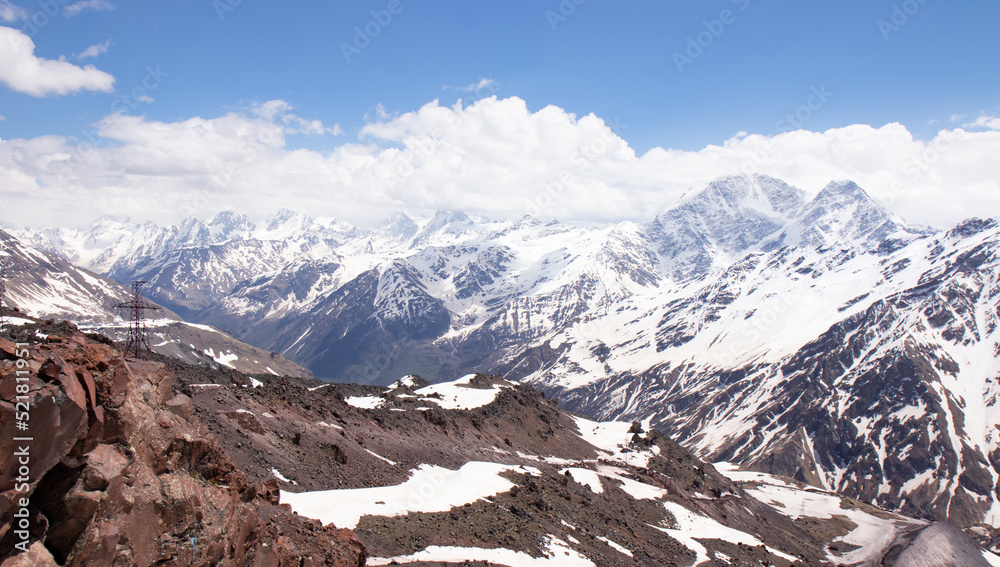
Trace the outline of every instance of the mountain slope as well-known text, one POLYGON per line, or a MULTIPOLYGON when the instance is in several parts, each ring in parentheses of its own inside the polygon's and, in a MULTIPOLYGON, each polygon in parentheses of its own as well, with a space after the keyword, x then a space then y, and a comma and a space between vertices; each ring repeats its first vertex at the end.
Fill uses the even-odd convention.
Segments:
POLYGON ((649 223, 590 228, 525 219, 499 221, 445 211, 423 220, 400 215, 370 230, 281 211, 259 227, 231 213, 162 230, 160 249, 96 231, 94 242, 116 241, 106 248, 117 278, 151 278, 151 296, 170 308, 189 309, 198 322, 216 325, 248 341, 288 355, 328 379, 387 384, 401 374, 458 375, 486 370, 530 382, 575 409, 608 419, 654 419, 704 458, 732 460, 914 514, 966 524, 996 516, 1000 472, 993 398, 998 378, 996 248, 999 235, 994 221, 969 221, 946 233, 906 225, 851 182, 833 182, 812 199, 779 180, 758 176, 719 179, 649 223))
MULTIPOLYGON (((37 250, 0 230, 0 255, 8 261, 5 306, 19 309, 22 315, 30 320, 53 319, 78 321, 86 329, 105 333, 117 340, 125 340, 129 322, 122 318, 123 310, 114 306, 132 299, 132 290, 110 279, 76 267, 54 254, 37 250)), ((255 374, 311 376, 309 371, 279 355, 239 341, 228 334, 208 326, 188 323, 169 310, 159 310, 148 314, 147 338, 152 350, 198 364, 221 365, 255 374)))
MULTIPOLYGON (((580 374, 582 349, 569 349, 543 372, 528 377, 575 408, 608 418, 652 418, 674 432, 705 458, 731 461, 811 482, 887 508, 933 518, 951 518, 963 526, 992 516, 997 510, 997 382, 1000 377, 998 318, 1000 311, 1000 229, 995 222, 969 221, 949 233, 919 240, 888 255, 824 256, 786 248, 767 255, 748 256, 742 263, 704 283, 698 300, 665 301, 649 315, 615 325, 639 337, 609 345, 603 375, 593 367, 580 374), (796 298, 802 280, 816 282, 796 298), (649 329, 651 318, 660 323, 649 329)), ((579 344, 584 339, 565 334, 557 340, 579 344)))

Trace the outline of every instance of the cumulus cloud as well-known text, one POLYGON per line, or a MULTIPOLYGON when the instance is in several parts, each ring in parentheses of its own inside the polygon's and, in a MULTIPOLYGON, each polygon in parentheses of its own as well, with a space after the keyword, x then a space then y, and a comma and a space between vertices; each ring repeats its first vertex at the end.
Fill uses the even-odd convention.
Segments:
POLYGON ((86 90, 112 92, 115 80, 113 76, 90 65, 80 67, 63 60, 50 60, 34 56, 35 45, 31 38, 19 30, 7 27, 0 26, 0 81, 13 90, 38 97, 50 95, 63 95, 86 90))
POLYGON ((532 112, 522 99, 490 97, 469 105, 441 106, 436 100, 414 111, 368 122, 357 140, 324 152, 286 147, 286 135, 307 131, 314 121, 295 116, 286 101, 271 101, 219 117, 162 122, 121 114, 110 115, 95 125, 94 136, 111 142, 94 147, 90 142, 52 136, 0 142, 0 196, 30 224, 82 224, 110 211, 159 222, 176 222, 188 214, 205 218, 227 207, 261 217, 283 207, 368 225, 399 209, 419 212, 452 208, 499 217, 529 214, 540 218, 605 223, 625 220, 646 221, 676 203, 684 193, 723 175, 766 172, 815 194, 832 179, 854 179, 889 208, 911 222, 947 227, 968 216, 1000 216, 1000 167, 994 158, 1000 150, 1000 131, 941 130, 933 140, 918 140, 903 125, 857 125, 820 132, 796 131, 770 136, 742 133, 720 144, 693 151, 656 148, 639 157, 627 144, 628 126, 610 124, 595 115, 577 116, 553 105, 532 112))
POLYGON ((68 5, 63 8, 63 14, 69 18, 74 17, 85 11, 110 11, 116 8, 109 0, 81 0, 68 5))
POLYGON ((7 22, 14 22, 25 19, 28 17, 27 11, 23 8, 13 4, 7 0, 0 0, 0 20, 7 22))
POLYGON ((91 46, 81 52, 74 55, 74 58, 78 60, 94 57, 107 53, 111 45, 111 39, 109 39, 104 42, 97 44, 91 46))

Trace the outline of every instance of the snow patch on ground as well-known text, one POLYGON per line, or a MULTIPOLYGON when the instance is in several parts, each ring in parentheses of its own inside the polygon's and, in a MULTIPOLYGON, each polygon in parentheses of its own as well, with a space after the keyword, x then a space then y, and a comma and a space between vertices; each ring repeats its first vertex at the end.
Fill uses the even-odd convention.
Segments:
POLYGON ((407 387, 411 388, 416 386, 416 377, 413 375, 407 375, 397 381, 388 387, 390 389, 394 389, 403 387, 407 387))
POLYGON ((659 448, 655 446, 649 450, 641 451, 635 451, 628 449, 629 442, 633 435, 630 431, 632 424, 628 422, 597 422, 574 416, 574 420, 581 433, 581 437, 586 441, 606 453, 608 457, 628 465, 640 467, 646 467, 653 456, 659 453, 659 448))
POLYGON ((634 557, 633 553, 629 550, 623 546, 607 538, 601 536, 597 536, 597 539, 603 541, 611 547, 623 554, 629 557, 634 557))
POLYGON ((371 515, 391 517, 404 515, 411 512, 442 512, 510 490, 515 485, 499 475, 504 472, 511 471, 536 475, 540 474, 537 468, 482 462, 468 462, 457 471, 425 464, 412 471, 409 479, 401 484, 392 486, 352 489, 342 489, 297 493, 281 491, 281 502, 289 504, 298 514, 328 523, 333 523, 340 528, 355 528, 361 517, 371 515))
POLYGON ((852 551, 839 556, 830 555, 832 563, 846 565, 861 564, 880 555, 893 542, 901 528, 916 525, 925 525, 923 521, 900 517, 888 519, 878 517, 858 509, 844 507, 845 500, 838 495, 813 488, 801 489, 782 480, 763 473, 736 470, 732 464, 718 463, 715 468, 735 482, 753 482, 761 484, 754 488, 746 488, 747 493, 792 519, 797 519, 803 516, 812 518, 827 519, 837 516, 845 517, 857 526, 851 532, 835 541, 858 547, 852 551))
MULTIPOLYGON (((706 548, 694 539, 718 539, 735 544, 742 544, 754 547, 764 545, 755 536, 723 525, 710 518, 691 511, 678 504, 672 502, 668 502, 663 504, 676 520, 678 528, 672 529, 658 528, 694 551, 698 556, 694 564, 709 560, 706 548)), ((797 561, 795 557, 772 548, 768 547, 769 552, 792 562, 797 561)))
POLYGON ((568 468, 559 471, 561 475, 569 472, 575 482, 587 486, 594 494, 600 494, 604 492, 603 485, 600 476, 597 472, 588 469, 578 468, 568 468))
POLYGON ((375 409, 381 406, 385 399, 378 396, 356 396, 346 398, 345 402, 352 406, 363 409, 375 409))
POLYGON ((284 482, 292 484, 297 484, 296 482, 291 480, 287 478, 279 471, 275 468, 271 468, 271 472, 274 477, 284 482))
POLYGON ((238 360, 238 355, 231 353, 224 353, 220 352, 217 356, 214 352, 214 349, 211 348, 203 350, 203 354, 211 358, 216 362, 235 370, 235 368, 232 364, 232 362, 238 360))
POLYGON ((372 451, 368 449, 364 450, 373 456, 389 464, 395 466, 397 463, 372 451))
POLYGON ((442 408, 451 410, 455 409, 466 410, 478 408, 493 402, 501 390, 511 386, 503 385, 498 385, 488 389, 471 388, 467 385, 476 376, 469 374, 453 382, 435 384, 416 390, 415 394, 434 402, 442 408))
POLYGON ((604 466, 598 466, 598 473, 602 476, 619 481, 621 483, 620 488, 635 499, 648 499, 655 500, 661 498, 667 494, 667 490, 662 488, 643 483, 624 476, 624 471, 616 467, 604 466))
POLYGON ((432 546, 412 555, 388 558, 368 558, 368 565, 378 565, 403 564, 417 562, 427 562, 464 563, 470 561, 481 561, 511 567, 594 567, 594 563, 568 546, 565 542, 549 535, 547 550, 543 557, 537 558, 523 552, 518 552, 502 548, 496 549, 432 546))

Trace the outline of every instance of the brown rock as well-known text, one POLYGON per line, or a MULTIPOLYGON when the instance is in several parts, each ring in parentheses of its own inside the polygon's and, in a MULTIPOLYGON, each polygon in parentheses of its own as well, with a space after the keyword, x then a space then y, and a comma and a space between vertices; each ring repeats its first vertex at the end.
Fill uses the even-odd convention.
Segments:
POLYGON ((190 418, 194 412, 194 407, 191 398, 183 394, 179 394, 166 402, 165 404, 168 410, 177 415, 185 419, 190 418))
MULTIPOLYGON (((278 482, 265 483, 260 490, 262 499, 222 448, 194 416, 193 402, 186 396, 173 396, 173 377, 161 363, 119 360, 103 346, 74 338, 57 339, 39 348, 39 369, 49 383, 40 380, 33 396, 30 436, 46 441, 32 444, 32 473, 39 477, 32 499, 43 515, 35 522, 53 554, 48 557, 0 556, 0 567, 28 565, 107 566, 189 565, 274 566, 311 564, 355 567, 365 564, 366 549, 351 531, 318 526, 278 505, 278 482), (100 364, 107 364, 110 371, 96 376, 100 364)), ((0 402, 0 451, 13 451, 13 406, 0 402)), ((0 474, 0 513, 10 510, 12 470, 8 463, 0 474)))
POLYGON ((280 487, 277 479, 271 478, 259 485, 257 492, 261 497, 272 504, 276 505, 280 503, 280 487))
POLYGON ((104 491, 112 480, 119 476, 128 463, 127 459, 117 451, 113 445, 102 444, 97 446, 94 450, 87 454, 87 464, 81 476, 84 488, 91 491, 99 490, 104 491))
POLYGON ((41 542, 36 541, 31 544, 26 553, 22 553, 6 559, 0 563, 0 567, 60 567, 50 553, 41 542))
POLYGON ((263 425, 254 414, 243 411, 231 411, 224 414, 238 423, 241 429, 258 434, 263 435, 266 431, 263 425))
POLYGON ((27 375, 23 374, 20 376, 28 378, 26 382, 17 380, 16 370, 11 368, 0 374, 0 400, 6 401, 12 403, 16 402, 16 396, 19 395, 16 387, 20 384, 27 384, 29 392, 40 390, 44 387, 44 383, 36 376, 32 374, 27 375))
POLYGON ((76 371, 68 364, 60 359, 53 358, 52 361, 60 366, 57 379, 68 397, 77 405, 85 410, 88 405, 88 398, 87 394, 76 375, 76 371))
POLYGON ((0 337, 0 353, 4 354, 4 358, 17 359, 17 349, 15 343, 5 338, 0 337))
POLYGON ((88 399, 92 408, 98 408, 99 406, 97 399, 97 392, 92 373, 85 368, 77 370, 77 376, 82 382, 88 396, 88 399))

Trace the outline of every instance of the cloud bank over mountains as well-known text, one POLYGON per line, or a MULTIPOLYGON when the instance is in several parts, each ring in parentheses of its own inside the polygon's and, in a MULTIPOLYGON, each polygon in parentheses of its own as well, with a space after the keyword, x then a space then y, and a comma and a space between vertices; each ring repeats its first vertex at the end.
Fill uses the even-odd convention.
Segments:
POLYGON ((45 226, 82 224, 109 213, 168 224, 190 214, 205 218, 226 207, 262 217, 284 207, 364 225, 380 220, 395 210, 424 211, 449 208, 498 216, 531 216, 595 223, 647 220, 677 202, 689 190, 721 176, 742 173, 769 173, 815 194, 832 179, 853 179, 889 208, 911 222, 944 227, 970 216, 1000 216, 1000 119, 983 115, 960 127, 942 130, 931 140, 916 140, 903 124, 855 125, 818 132, 799 130, 768 136, 741 132, 722 143, 695 151, 655 148, 639 156, 627 144, 629 125, 612 123, 594 115, 578 116, 552 105, 533 112, 522 99, 487 97, 466 105, 442 106, 435 100, 412 112, 371 118, 355 141, 345 142, 326 151, 299 148, 289 136, 338 136, 342 128, 293 114, 287 101, 268 101, 217 117, 164 122, 122 113, 109 114, 75 137, 48 136, 0 141, 0 194, 11 213, 4 221, 45 226))

